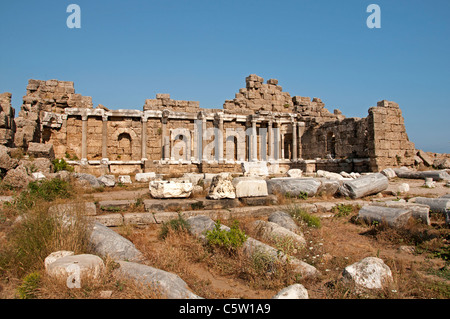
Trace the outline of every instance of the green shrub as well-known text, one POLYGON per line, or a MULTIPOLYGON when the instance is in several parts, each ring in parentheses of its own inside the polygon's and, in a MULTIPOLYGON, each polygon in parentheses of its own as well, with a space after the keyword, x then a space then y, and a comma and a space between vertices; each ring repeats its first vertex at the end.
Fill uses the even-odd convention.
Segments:
POLYGON ((52 162, 55 170, 56 172, 64 170, 71 172, 75 171, 74 170, 73 166, 69 165, 64 159, 54 159, 52 162))
POLYGON ((173 219, 166 223, 162 223, 162 227, 158 238, 165 239, 170 231, 189 231, 189 225, 186 220, 182 217, 180 213, 179 213, 177 219, 173 219))
POLYGON ((22 211, 25 211, 35 206, 37 201, 41 200, 47 202, 53 201, 58 198, 70 198, 72 195, 72 188, 69 182, 56 178, 51 180, 33 181, 29 183, 27 189, 20 193, 18 197, 14 201, 16 208, 22 211))
POLYGON ((215 224, 214 229, 210 231, 207 231, 206 236, 209 244, 213 246, 218 246, 226 249, 230 251, 236 250, 242 246, 248 237, 239 227, 239 222, 235 220, 232 225, 229 231, 221 228, 221 223, 219 219, 215 224))
POLYGON ((41 277, 40 273, 36 272, 33 272, 24 277, 24 278, 21 285, 19 286, 17 291, 18 293, 18 297, 21 299, 34 299, 40 283, 41 277))

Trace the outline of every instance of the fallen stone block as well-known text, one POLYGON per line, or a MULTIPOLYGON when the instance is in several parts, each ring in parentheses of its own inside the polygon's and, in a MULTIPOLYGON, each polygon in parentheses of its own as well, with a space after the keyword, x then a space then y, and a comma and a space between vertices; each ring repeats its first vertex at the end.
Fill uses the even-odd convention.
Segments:
POLYGON ((396 208, 387 207, 379 206, 363 206, 359 211, 358 215, 358 219, 361 219, 370 224, 375 221, 381 223, 385 223, 392 227, 400 227, 405 226, 412 214, 410 209, 396 208))
POLYGON ((114 187, 116 183, 115 180, 115 176, 113 175, 103 175, 98 178, 97 179, 100 184, 100 185, 108 187, 114 187))
POLYGON ((67 282, 70 288, 81 288, 81 280, 85 278, 98 278, 104 269, 105 267, 102 259, 96 255, 88 254, 81 254, 79 255, 67 255, 57 259, 47 265, 46 269, 46 273, 50 276, 62 279, 67 282), (74 282, 70 280, 74 278, 74 282))
POLYGON ((300 169, 291 169, 287 171, 287 175, 290 177, 295 178, 301 178, 302 176, 303 171, 300 169))
POLYGON ((323 177, 329 179, 343 180, 344 178, 341 174, 330 172, 322 170, 318 170, 316 173, 318 177, 323 177))
POLYGON ((90 241, 93 246, 94 251, 101 256, 109 256, 115 260, 124 260, 140 262, 144 259, 143 255, 135 246, 132 242, 125 238, 120 235, 113 230, 103 225, 98 222, 95 222, 92 228, 92 231, 90 237, 90 241))
POLYGON ((339 193, 343 196, 348 196, 354 199, 359 198, 370 195, 376 194, 387 189, 389 185, 389 181, 387 177, 380 173, 376 173, 374 174, 366 175, 356 179, 352 181, 344 181, 342 186, 339 189, 339 193))
POLYGON ((232 179, 232 183, 235 189, 235 194, 237 198, 248 197, 253 197, 266 196, 268 195, 267 184, 265 180, 261 178, 251 177, 239 177, 232 179))
POLYGON ((101 209, 107 211, 111 211, 122 210, 130 207, 136 204, 136 200, 103 200, 105 201, 101 201, 98 203, 101 209))
POLYGON ((131 177, 128 175, 121 175, 119 176, 118 177, 118 183, 121 184, 132 184, 131 177))
MULTIPOLYGON (((155 217, 155 214, 151 213, 148 213, 141 212, 137 213, 127 213, 123 214, 123 220, 125 225, 131 225, 129 224, 136 225, 146 225, 158 223, 155 217)), ((162 213, 157 213, 160 214, 162 213)))
POLYGON ((450 211, 450 198, 434 198, 416 197, 414 201, 415 201, 416 204, 421 204, 429 206, 431 211, 437 213, 445 213, 446 211, 450 211))
POLYGON ((116 214, 104 214, 95 216, 95 221, 105 226, 110 227, 115 227, 124 225, 124 222, 122 214, 118 213, 114 213, 116 214))
POLYGON ((321 182, 321 186, 319 188, 317 192, 318 195, 331 196, 332 196, 336 195, 339 189, 342 185, 343 181, 334 179, 320 178, 321 179, 316 179, 321 182))
POLYGON ((33 156, 37 158, 41 157, 43 158, 47 158, 51 160, 55 160, 55 155, 54 151, 53 146, 52 144, 37 143, 31 142, 28 145, 27 153, 31 156, 33 156))
POLYGON ((370 204, 373 206, 380 206, 394 208, 406 209, 411 211, 411 216, 416 219, 420 220, 426 224, 431 225, 429 215, 430 207, 427 205, 417 203, 413 203, 397 201, 383 201, 381 202, 374 202, 370 204))
POLYGON ((186 198, 190 196, 192 191, 193 187, 192 183, 182 183, 163 181, 152 181, 149 185, 150 193, 153 198, 186 198))
POLYGON ((85 173, 74 173, 74 177, 82 181, 87 181, 91 187, 96 188, 100 187, 102 186, 95 176, 85 173))
POLYGON ((245 177, 246 176, 268 176, 269 174, 269 170, 267 166, 267 162, 243 162, 241 165, 242 171, 245 177))
POLYGON ((175 274, 168 272, 149 266, 133 262, 123 261, 117 261, 120 267, 114 271, 114 275, 118 277, 123 276, 126 278, 130 278, 136 281, 137 283, 147 285, 153 288, 162 295, 163 298, 172 299, 200 299, 200 297, 193 293, 182 279, 175 274))
POLYGON ((157 177, 155 172, 148 172, 146 173, 137 173, 135 176, 135 181, 138 182, 149 182, 157 177))
POLYGON ((241 203, 247 206, 263 206, 276 205, 278 204, 278 200, 276 196, 274 195, 266 195, 268 196, 252 197, 243 197, 239 199, 241 203))
POLYGON ((422 179, 431 178, 435 181, 437 181, 450 180, 450 176, 447 172, 446 170, 424 171, 415 171, 404 168, 400 168, 398 169, 394 169, 398 177, 408 179, 422 179))
POLYGON ((420 149, 417 153, 417 154, 423 161, 426 166, 431 166, 433 165, 433 161, 429 155, 425 152, 421 150, 420 149))
POLYGON ((270 179, 266 181, 269 194, 276 194, 278 193, 284 195, 288 194, 291 196, 298 196, 302 194, 306 194, 311 197, 316 195, 322 182, 309 178, 283 178, 276 178, 270 179))

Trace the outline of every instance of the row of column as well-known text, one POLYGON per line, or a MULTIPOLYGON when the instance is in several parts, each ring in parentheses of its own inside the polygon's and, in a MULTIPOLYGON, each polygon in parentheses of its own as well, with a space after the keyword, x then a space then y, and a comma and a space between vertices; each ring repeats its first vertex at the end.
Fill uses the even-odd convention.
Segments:
MULTIPOLYGON (((283 134, 281 134, 281 128, 282 124, 281 120, 276 121, 277 129, 273 128, 273 121, 269 120, 267 123, 267 139, 263 143, 268 147, 263 149, 269 161, 271 160, 284 158, 283 150, 284 148, 283 134), (275 154, 275 144, 277 147, 277 154, 275 154)), ((208 161, 207 152, 204 151, 206 141, 208 141, 206 119, 204 116, 201 121, 201 130, 198 128, 199 122, 194 123, 193 142, 193 155, 192 159, 197 160, 208 161)), ((248 150, 248 161, 258 161, 258 145, 257 122, 262 122, 252 118, 251 123, 251 133, 249 137, 248 150)), ((170 154, 171 148, 170 137, 167 133, 168 116, 162 116, 162 123, 161 137, 162 147, 162 159, 166 161, 170 159, 170 154)), ((297 161, 301 154, 299 151, 299 140, 303 132, 298 122, 293 121, 287 124, 292 125, 292 161, 297 161)), ((219 163, 224 162, 223 140, 224 124, 224 120, 221 115, 217 121, 217 126, 215 132, 217 142, 215 145, 218 156, 219 163)), ((107 146, 108 136, 107 131, 108 123, 108 115, 102 115, 102 162, 108 163, 107 146)), ((147 160, 147 129, 148 117, 141 117, 142 127, 141 132, 141 161, 147 160)), ((87 163, 87 125, 88 115, 82 115, 82 163, 87 163)))

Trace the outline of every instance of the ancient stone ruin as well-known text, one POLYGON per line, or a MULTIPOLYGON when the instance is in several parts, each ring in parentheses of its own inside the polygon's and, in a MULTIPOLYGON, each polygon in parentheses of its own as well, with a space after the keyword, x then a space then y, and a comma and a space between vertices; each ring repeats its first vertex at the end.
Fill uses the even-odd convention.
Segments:
POLYGON ((384 100, 369 109, 367 118, 347 118, 337 109, 332 113, 326 109, 321 99, 291 95, 283 90, 276 79, 264 80, 260 77, 252 74, 245 79, 245 88, 240 89, 233 99, 224 101, 223 109, 200 108, 198 101, 172 100, 169 94, 157 94, 155 99, 146 99, 142 110, 111 110, 101 105, 94 108, 90 97, 75 93, 74 82, 30 80, 18 117, 14 118, 14 110, 11 106, 11 93, 0 94, 0 141, 4 146, 21 148, 26 151, 31 143, 52 144, 56 158, 65 158, 77 171, 99 175, 109 174, 131 174, 153 172, 161 174, 195 172, 205 173, 242 172, 243 165, 260 168, 274 174, 286 172, 290 169, 300 169, 305 172, 324 170, 332 172, 376 172, 388 167, 413 166, 415 161, 416 151, 413 143, 409 141, 401 111, 397 103, 384 100))

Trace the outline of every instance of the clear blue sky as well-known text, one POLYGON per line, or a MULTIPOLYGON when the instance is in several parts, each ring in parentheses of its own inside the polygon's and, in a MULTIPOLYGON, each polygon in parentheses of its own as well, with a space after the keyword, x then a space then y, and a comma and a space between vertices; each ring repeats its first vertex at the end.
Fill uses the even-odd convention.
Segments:
POLYGON ((370 0, 319 0, 273 1, 197 0, 124 1, 76 0, 39 1, 23 0, 18 1, 2 1, 0 5, 0 92, 11 92, 17 115, 29 79, 74 81, 76 92, 93 98, 94 106, 101 104, 112 109, 142 109, 146 98, 154 98, 156 93, 170 93, 173 99, 200 101, 200 106, 206 108, 221 108, 226 99, 232 99, 239 89, 245 86, 245 76, 256 73, 266 79, 277 78, 284 91, 297 95, 321 98, 331 112, 337 107, 348 117, 366 117, 368 108, 383 99, 396 101, 402 109, 408 134, 419 150, 450 153, 450 0, 370 0), (81 29, 68 29, 66 7, 73 2, 81 7, 81 29), (373 2, 381 7, 381 29, 368 29, 366 7, 373 2))

